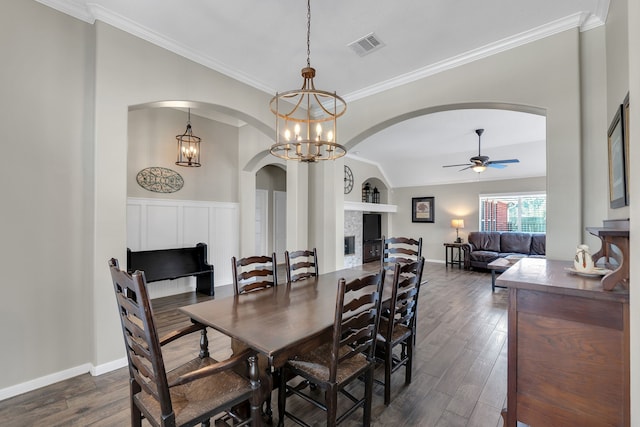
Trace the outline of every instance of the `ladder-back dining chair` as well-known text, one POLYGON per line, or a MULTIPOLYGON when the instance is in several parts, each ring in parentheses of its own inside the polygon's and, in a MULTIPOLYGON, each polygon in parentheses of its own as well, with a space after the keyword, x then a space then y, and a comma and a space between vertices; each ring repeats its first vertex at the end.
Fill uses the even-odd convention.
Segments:
POLYGON ((234 289, 235 294, 238 295, 263 289, 275 286, 277 285, 277 266, 275 252, 271 257, 267 256, 252 256, 238 259, 232 257, 232 265, 234 289))
POLYGON ((286 274, 287 278, 287 283, 290 283, 311 277, 316 277, 318 273, 317 250, 314 248, 311 250, 285 251, 286 274))
POLYGON ((383 247, 381 253, 381 264, 384 269, 389 270, 393 270, 393 263, 396 262, 405 263, 417 261, 422 255, 422 238, 415 239, 404 237, 393 237, 385 238, 383 235, 383 247))
MULTIPOLYGON (((277 285, 277 266, 275 252, 271 257, 265 256, 252 256, 239 259, 232 257, 232 264, 234 288, 234 292, 236 296, 240 296, 265 289, 272 288, 277 285)), ((271 396, 271 391, 280 383, 277 381, 267 382, 267 379, 277 378, 278 372, 274 370, 269 360, 265 356, 257 355, 258 370, 262 379, 261 387, 262 393, 266 395, 263 411, 270 424, 272 419, 271 396), (266 372, 270 373, 267 375, 262 375, 266 372)), ((232 337, 231 342, 231 346, 233 353, 244 351, 247 347, 244 343, 232 337)), ((260 318, 255 320, 260 323, 260 318)))
POLYGON ((296 395, 326 411, 326 426, 335 426, 359 408, 363 408, 363 426, 370 426, 373 382, 374 354, 384 275, 383 271, 347 282, 344 278, 339 280, 332 337, 331 341, 287 361, 282 370, 281 380, 278 398, 279 425, 283 426, 285 416, 304 426, 309 425, 297 415, 286 411, 286 401, 289 395, 296 395), (299 375, 307 382, 303 384, 311 384, 324 392, 324 401, 320 401, 311 393, 307 393, 295 386, 287 387, 287 380, 299 375), (344 388, 360 378, 364 378, 365 389, 362 397, 358 398, 344 388), (339 393, 344 395, 354 404, 338 417, 337 410, 339 393))
POLYGON ((404 366, 405 370, 405 384, 407 385, 411 383, 416 330, 416 313, 424 263, 424 258, 420 257, 419 261, 403 264, 395 262, 394 266, 392 294, 388 310, 381 314, 376 347, 376 355, 379 361, 383 362, 385 374, 384 385, 384 404, 388 406, 390 402, 391 380, 391 374, 404 366), (394 353, 394 349, 400 348, 399 352, 394 353))
POLYGON ((191 426, 201 423, 207 427, 212 417, 230 412, 232 408, 247 401, 251 402, 250 418, 239 420, 237 425, 260 425, 259 402, 259 384, 255 353, 248 350, 220 362, 209 357, 205 326, 194 324, 160 338, 157 332, 143 271, 136 271, 131 275, 120 269, 117 259, 110 259, 109 265, 117 301, 128 361, 130 377, 129 383, 130 391, 131 425, 138 427, 142 425, 142 419, 146 418, 151 425, 160 427, 191 426), (200 353, 197 357, 170 371, 166 371, 161 347, 166 344, 194 332, 202 332, 200 353), (249 379, 236 373, 236 369, 249 372, 249 379))

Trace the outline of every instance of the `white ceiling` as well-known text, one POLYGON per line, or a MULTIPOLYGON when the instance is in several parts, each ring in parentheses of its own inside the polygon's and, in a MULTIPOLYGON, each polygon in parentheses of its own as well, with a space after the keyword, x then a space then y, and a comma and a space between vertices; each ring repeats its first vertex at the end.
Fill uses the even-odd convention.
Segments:
MULTIPOLYGON (((610 0, 403 0, 311 0, 311 65, 317 70, 316 87, 340 94, 347 102, 571 28, 589 29, 604 23, 610 0), (358 56, 346 45, 370 33, 374 33, 386 46, 365 56, 358 56)), ((98 19, 269 93, 293 89, 301 85, 300 69, 306 65, 306 2, 302 0, 229 0, 36 0, 56 9, 91 23, 98 19)), ((485 179, 500 179, 545 175, 545 119, 535 115, 497 110, 461 110, 433 114, 409 120, 380 132, 357 145, 349 155, 380 164, 393 187, 485 179), (441 168, 443 164, 463 163, 477 153, 476 128, 487 129, 482 138, 483 154, 495 159, 518 157, 522 162, 500 170, 488 170, 479 176, 471 171, 457 172, 456 168, 441 168), (422 172, 416 176, 407 175, 407 161, 413 162, 422 172), (411 158, 398 161, 397 152, 414 153, 411 158), (385 141, 394 141, 394 152, 385 152, 385 141)))

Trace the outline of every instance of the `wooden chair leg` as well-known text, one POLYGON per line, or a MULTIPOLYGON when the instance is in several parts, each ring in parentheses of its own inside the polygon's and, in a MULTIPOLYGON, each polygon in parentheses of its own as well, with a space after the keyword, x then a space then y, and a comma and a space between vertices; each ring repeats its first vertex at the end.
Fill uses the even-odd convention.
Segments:
POLYGON ((407 359, 405 365, 405 384, 408 385, 411 383, 412 377, 412 367, 414 344, 413 337, 409 337, 407 341, 407 359))
POLYGON ((134 401, 134 395, 140 392, 141 388, 139 384, 132 379, 130 379, 130 397, 131 419, 131 427, 141 427, 142 423, 142 414, 140 410, 137 406, 134 401))
POLYGON ((392 373, 393 361, 392 347, 390 344, 386 344, 385 353, 385 362, 384 360, 385 368, 384 395, 384 404, 388 406, 390 404, 391 374, 392 373))
MULTIPOLYGON (((363 411, 363 426, 367 427, 370 426, 371 420, 372 403, 373 395, 373 376, 374 378, 373 365, 367 371, 365 375, 365 399, 363 411)), ((386 390, 386 383, 385 388, 386 390)))
POLYGON ((325 401, 327 412, 327 427, 335 427, 337 424, 337 396, 338 392, 335 384, 330 384, 325 393, 325 401))

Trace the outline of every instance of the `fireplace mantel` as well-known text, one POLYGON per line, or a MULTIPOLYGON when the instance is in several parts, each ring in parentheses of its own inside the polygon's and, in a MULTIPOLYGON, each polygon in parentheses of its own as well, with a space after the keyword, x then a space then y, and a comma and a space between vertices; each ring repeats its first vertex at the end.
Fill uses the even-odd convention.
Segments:
POLYGON ((389 212, 393 213, 397 212, 397 206, 395 205, 384 204, 374 203, 354 202, 350 201, 344 201, 344 211, 353 211, 376 212, 389 212))

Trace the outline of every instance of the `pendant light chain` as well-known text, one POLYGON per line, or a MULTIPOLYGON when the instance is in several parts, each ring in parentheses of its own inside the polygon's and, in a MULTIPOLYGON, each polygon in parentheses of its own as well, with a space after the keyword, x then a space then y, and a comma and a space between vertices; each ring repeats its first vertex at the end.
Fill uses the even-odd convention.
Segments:
POLYGON ((311 68, 310 61, 310 24, 311 20, 310 5, 310 0, 308 0, 307 24, 307 67, 311 68))

